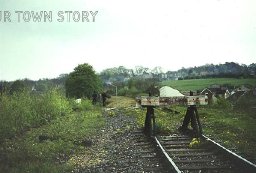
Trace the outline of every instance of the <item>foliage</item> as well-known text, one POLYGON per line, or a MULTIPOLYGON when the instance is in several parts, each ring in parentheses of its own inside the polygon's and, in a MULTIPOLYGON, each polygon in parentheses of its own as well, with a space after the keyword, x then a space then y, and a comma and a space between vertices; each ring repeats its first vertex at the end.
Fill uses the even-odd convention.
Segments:
POLYGON ((26 89, 26 87, 25 82, 20 80, 15 80, 17 81, 13 82, 12 86, 11 84, 10 94, 14 94, 16 92, 20 92, 26 89))
POLYGON ((127 94, 127 96, 135 97, 139 92, 140 94, 140 91, 135 87, 131 87, 133 88, 130 88, 126 94, 127 94))
POLYGON ((255 115, 255 113, 256 97, 254 93, 252 93, 256 91, 250 91, 246 93, 241 97, 237 100, 236 101, 235 105, 234 106, 235 110, 244 111, 245 111, 251 114, 251 115, 255 115))
POLYGON ((128 87, 124 87, 118 90, 118 95, 121 96, 127 96, 128 95, 128 91, 129 91, 128 87))
POLYGON ((86 99, 81 99, 81 103, 76 103, 75 101, 71 100, 70 100, 72 107, 73 110, 78 111, 85 111, 92 110, 93 108, 92 101, 88 99, 84 98, 86 99))
POLYGON ((8 93, 10 87, 10 83, 6 81, 0 81, 0 94, 2 95, 4 93, 8 93))
POLYGON ((25 172, 53 173, 64 172, 71 172, 75 166, 74 158, 79 155, 89 153, 92 155, 91 151, 84 146, 83 141, 90 139, 90 136, 94 135, 104 124, 104 120, 98 107, 85 112, 73 113, 60 117, 58 117, 50 123, 44 126, 29 131, 20 138, 5 141, 0 148, 0 152, 5 159, 0 162, 0 172, 20 173, 25 172), (43 135, 44 139, 40 139, 43 135))
POLYGON ((150 88, 158 85, 158 82, 156 78, 143 79, 137 78, 131 78, 133 79, 129 79, 127 85, 129 86, 126 86, 120 89, 119 90, 118 94, 124 96, 135 97, 142 93, 146 94, 148 93, 150 88))
POLYGON ((256 69, 256 65, 252 64, 248 66, 244 65, 245 64, 240 65, 236 63, 232 62, 227 62, 224 64, 217 64, 219 65, 207 64, 202 66, 186 68, 183 68, 177 71, 173 72, 170 71, 166 73, 171 77, 178 77, 181 79, 193 79, 214 77, 223 78, 238 78, 242 77, 243 78, 247 78, 252 77, 254 73, 255 75, 256 69))
POLYGON ((215 108, 219 108, 223 109, 230 110, 232 109, 232 105, 229 101, 222 97, 221 97, 217 99, 217 103, 213 105, 215 108))
POLYGON ((117 81, 115 82, 122 81, 124 80, 122 79, 129 77, 133 75, 133 71, 131 69, 127 69, 123 66, 119 66, 119 67, 110 68, 103 70, 100 74, 101 79, 104 81, 109 81, 111 79, 113 81, 117 81))
POLYGON ((96 74, 92 66, 86 63, 84 64, 79 65, 73 70, 75 71, 71 72, 67 78, 65 85, 66 90, 66 94, 67 96, 73 98, 71 97, 80 98, 85 97, 90 98, 92 95, 94 91, 99 91, 102 89, 102 85, 100 80, 98 76, 96 74))
POLYGON ((12 95, 5 94, 1 96, 0 109, 0 139, 9 138, 21 133, 30 128, 42 125, 58 117, 70 112, 71 108, 68 101, 56 90, 52 90, 40 95, 30 93, 26 91, 20 92, 16 92, 12 95))
POLYGON ((111 81, 112 82, 124 82, 128 79, 136 78, 140 78, 144 79, 149 77, 152 78, 157 78, 158 80, 175 79, 179 78, 180 79, 189 79, 212 78, 251 78, 255 77, 256 71, 256 64, 254 63, 249 65, 239 64, 232 62, 225 62, 227 63, 215 65, 211 64, 207 64, 202 66, 185 68, 175 71, 168 71, 164 74, 161 67, 156 67, 152 69, 145 67, 141 66, 137 66, 133 69, 128 69, 123 66, 116 67, 103 70, 100 74, 101 79, 105 82, 111 81))

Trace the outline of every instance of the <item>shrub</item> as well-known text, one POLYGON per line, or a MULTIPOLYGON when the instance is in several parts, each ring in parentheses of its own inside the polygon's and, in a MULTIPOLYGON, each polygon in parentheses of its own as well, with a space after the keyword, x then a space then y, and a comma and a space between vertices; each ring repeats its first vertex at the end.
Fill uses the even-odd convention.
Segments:
POLYGON ((82 98, 81 103, 75 103, 77 102, 72 99, 71 98, 70 102, 72 106, 72 109, 75 111, 83 111, 92 110, 93 108, 92 101, 86 98, 84 99, 83 100, 82 98))
POLYGON ((136 97, 134 96, 138 95, 138 93, 142 92, 140 91, 135 87, 133 87, 127 91, 127 96, 136 97))
POLYGON ((118 90, 118 95, 121 96, 126 96, 128 91, 128 88, 123 88, 118 90))
POLYGON ((243 111, 247 112, 252 113, 256 110, 252 109, 255 108, 256 102, 256 98, 254 94, 253 95, 253 91, 250 91, 246 93, 238 99, 235 103, 234 108, 237 110, 243 111))
POLYGON ((232 104, 227 100, 221 97, 217 99, 217 103, 213 106, 216 108, 227 109, 232 109, 232 104))
POLYGON ((69 103, 64 96, 60 94, 57 90, 52 90, 42 95, 36 94, 32 94, 27 91, 17 92, 12 95, 5 95, 5 94, 1 96, 0 109, 0 137, 3 141, 3 139, 12 137, 28 129, 28 128, 42 125, 57 117, 65 114, 66 113, 70 112, 71 108, 69 103))

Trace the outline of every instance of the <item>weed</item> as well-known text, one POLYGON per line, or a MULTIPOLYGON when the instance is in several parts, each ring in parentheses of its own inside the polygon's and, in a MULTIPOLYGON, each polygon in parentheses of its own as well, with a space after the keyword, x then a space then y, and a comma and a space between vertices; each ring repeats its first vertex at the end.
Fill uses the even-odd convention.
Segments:
POLYGON ((0 118, 5 121, 0 121, 0 133, 2 141, 0 147, 0 172, 9 172, 13 173, 26 172, 37 172, 41 173, 54 172, 71 172, 75 165, 69 163, 69 159, 78 154, 84 152, 87 145, 83 145, 85 141, 89 141, 90 136, 95 134, 104 124, 104 120, 101 114, 101 110, 99 107, 95 107, 86 99, 82 104, 82 111, 71 113, 71 105, 69 101, 56 90, 52 90, 45 94, 39 95, 33 95, 24 92, 15 94, 11 96, 6 95, 2 96, 0 106, 0 118))
POLYGON ((15 93, 12 95, 5 95, 1 96, 0 108, 0 137, 2 140, 7 138, 11 138, 17 135, 22 133, 30 128, 40 126, 58 117, 68 113, 71 111, 71 108, 68 101, 56 90, 52 90, 44 94, 37 95, 24 91, 19 93, 15 93))

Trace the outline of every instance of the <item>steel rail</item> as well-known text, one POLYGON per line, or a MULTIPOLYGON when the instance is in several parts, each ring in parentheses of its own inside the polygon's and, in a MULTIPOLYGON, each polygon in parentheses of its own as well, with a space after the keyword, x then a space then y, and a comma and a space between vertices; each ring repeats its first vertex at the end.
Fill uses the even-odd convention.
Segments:
POLYGON ((170 162, 168 163, 171 163, 172 168, 178 173, 182 173, 181 172, 177 166, 172 159, 165 150, 159 141, 156 136, 154 138, 158 146, 161 150, 161 152, 165 155, 166 159, 170 162))
POLYGON ((239 155, 226 148, 220 144, 216 142, 208 137, 204 135, 202 135, 203 139, 204 139, 210 142, 214 145, 221 149, 222 150, 230 156, 235 160, 242 162, 243 165, 244 163, 244 166, 248 166, 248 169, 251 171, 255 171, 256 173, 256 165, 239 155))
MULTIPOLYGON (((239 155, 226 148, 220 144, 216 142, 208 137, 204 135, 202 135, 202 139, 207 141, 211 145, 215 147, 215 149, 217 149, 223 153, 223 155, 225 155, 234 161, 233 162, 233 163, 238 164, 240 168, 249 173, 251 173, 256 172, 256 165, 239 155)), ((158 148, 159 148, 161 153, 165 156, 165 159, 167 159, 168 163, 172 170, 178 172, 176 173, 180 173, 182 172, 180 169, 169 155, 168 153, 169 152, 165 150, 160 141, 156 136, 154 136, 155 143, 156 143, 158 148)))

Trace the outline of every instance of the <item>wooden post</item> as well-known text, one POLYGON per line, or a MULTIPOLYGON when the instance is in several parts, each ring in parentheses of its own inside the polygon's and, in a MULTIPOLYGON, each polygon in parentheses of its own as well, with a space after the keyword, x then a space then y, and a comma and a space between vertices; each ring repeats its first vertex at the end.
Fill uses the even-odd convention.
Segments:
POLYGON ((147 110, 146 115, 144 126, 144 132, 147 136, 151 136, 153 133, 154 128, 155 124, 154 115, 154 106, 147 106, 147 110), (152 126, 152 117, 153 119, 153 129, 152 126))
POLYGON ((190 105, 192 106, 188 106, 185 117, 184 118, 183 123, 180 129, 181 131, 185 132, 189 130, 188 127, 189 123, 191 123, 192 128, 195 133, 196 137, 198 137, 202 136, 202 128, 201 123, 199 117, 199 116, 196 105, 190 105))
POLYGON ((154 107, 153 109, 152 120, 153 124, 152 135, 150 136, 155 136, 156 134, 156 125, 155 120, 154 107))
POLYGON ((196 107, 195 106, 195 110, 193 111, 195 111, 195 115, 197 122, 197 123, 199 130, 199 135, 202 136, 202 132, 203 134, 201 123, 199 117, 198 111, 196 107))

